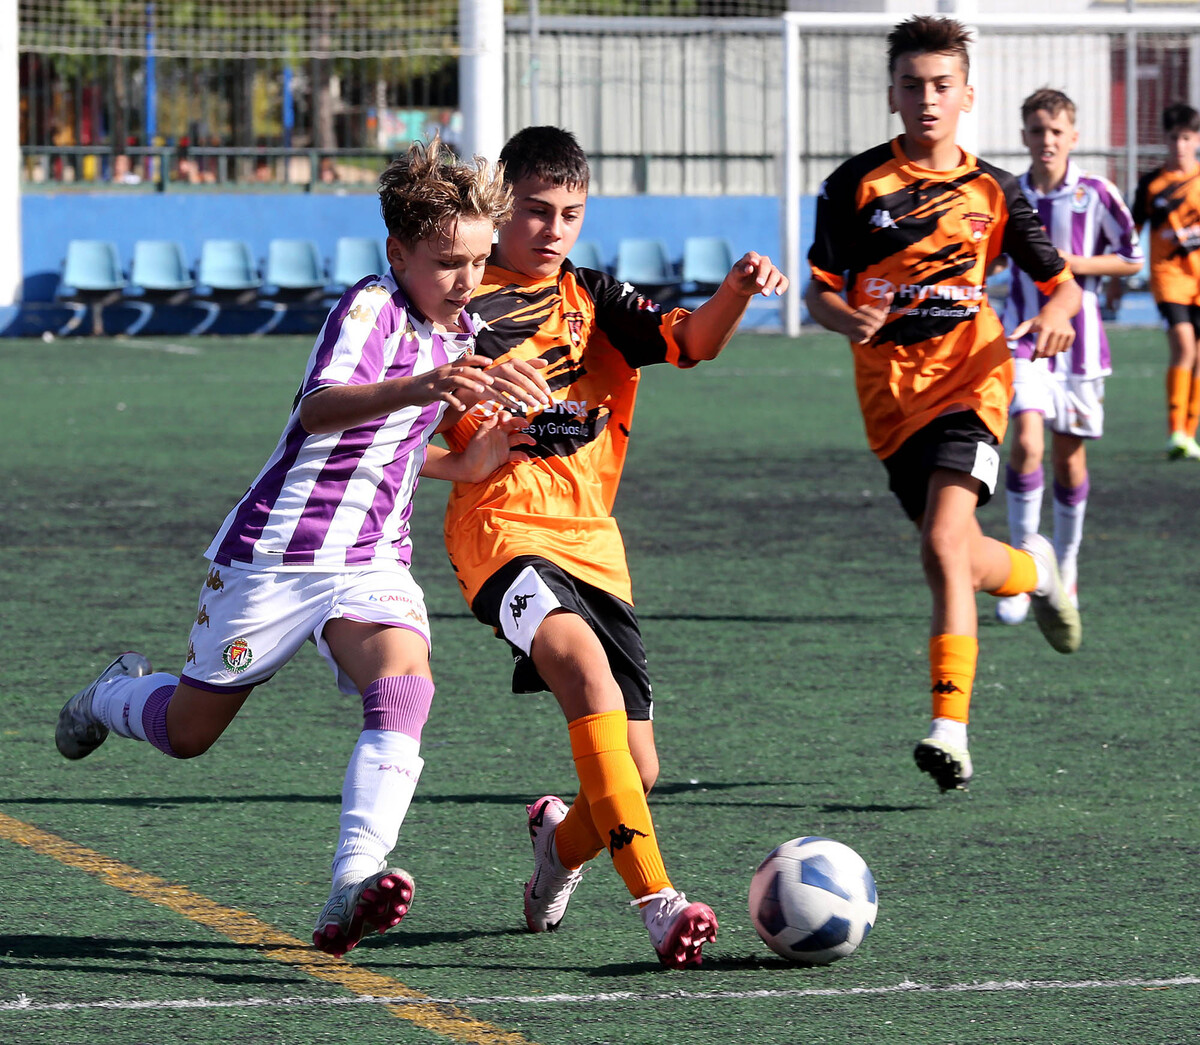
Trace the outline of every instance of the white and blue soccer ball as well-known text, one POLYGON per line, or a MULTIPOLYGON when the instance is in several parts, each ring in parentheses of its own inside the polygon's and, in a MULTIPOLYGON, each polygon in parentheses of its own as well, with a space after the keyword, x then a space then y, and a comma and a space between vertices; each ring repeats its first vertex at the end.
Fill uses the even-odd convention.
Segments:
POLYGON ((752 878, 749 894, 750 919, 761 938, 774 952, 796 963, 821 966, 853 953, 866 938, 876 919, 878 905, 874 876, 860 855, 847 845, 820 836, 804 836, 782 843, 763 860, 752 878))

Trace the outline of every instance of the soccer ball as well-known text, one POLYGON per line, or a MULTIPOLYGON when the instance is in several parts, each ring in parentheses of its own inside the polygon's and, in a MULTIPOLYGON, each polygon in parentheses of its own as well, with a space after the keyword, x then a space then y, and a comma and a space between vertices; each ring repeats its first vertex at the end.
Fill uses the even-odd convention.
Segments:
POLYGON ((824 837, 804 836, 781 844, 764 859, 751 880, 748 905, 753 925, 764 942, 776 953, 794 962, 810 965, 824 965, 853 953, 864 940, 875 922, 878 905, 874 877, 863 859, 850 847, 824 837))

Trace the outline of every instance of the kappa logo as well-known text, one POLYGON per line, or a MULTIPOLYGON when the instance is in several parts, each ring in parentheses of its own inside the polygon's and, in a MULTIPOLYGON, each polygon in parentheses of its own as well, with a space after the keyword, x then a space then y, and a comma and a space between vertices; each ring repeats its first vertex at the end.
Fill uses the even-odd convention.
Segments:
POLYGON ((931 687, 931 692, 940 695, 947 695, 963 691, 955 684, 949 680, 940 680, 931 687))
POLYGON ((514 621, 518 621, 527 607, 529 602, 533 598, 533 594, 520 594, 515 596, 510 606, 510 612, 512 613, 514 621))
POLYGON ((869 224, 877 228, 898 228, 897 224, 888 210, 880 208, 876 210, 869 220, 869 224))
POLYGON ((239 638, 226 645, 222 653, 222 660, 227 669, 239 674, 249 668, 254 658, 253 652, 247 640, 243 638, 239 638))
POLYGON ((204 586, 215 591, 221 591, 224 587, 224 583, 219 572, 216 568, 210 568, 204 586))
POLYGON ((988 230, 994 219, 991 215, 977 212, 970 212, 964 215, 964 216, 970 228, 972 238, 975 242, 981 240, 988 230))
POLYGON ((195 621, 196 625, 202 625, 206 627, 210 626, 210 618, 205 604, 201 604, 195 621))
POLYGON ((615 829, 610 829, 610 853, 614 853, 632 843, 636 837, 648 837, 645 833, 632 829, 622 823, 615 829))
POLYGON ((194 644, 189 642, 186 656, 185 663, 196 663, 196 654, 194 644))

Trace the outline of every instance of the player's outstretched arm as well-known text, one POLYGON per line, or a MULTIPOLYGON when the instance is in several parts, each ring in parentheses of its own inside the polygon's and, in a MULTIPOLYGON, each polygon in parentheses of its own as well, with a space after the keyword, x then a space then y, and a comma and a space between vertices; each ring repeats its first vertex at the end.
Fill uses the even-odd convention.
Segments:
POLYGON ((1075 276, 1114 276, 1121 277, 1136 275, 1141 269, 1141 263, 1127 260, 1115 254, 1105 253, 1089 256, 1068 254, 1060 252, 1069 265, 1075 276))
POLYGON ((782 295, 788 288, 789 280, 768 258, 751 251, 736 262, 711 298, 676 323, 674 329, 675 338, 685 356, 694 361, 710 360, 719 355, 737 328, 752 298, 759 294, 767 297, 782 295))
POLYGON ((854 343, 866 343, 876 334, 886 321, 894 295, 891 291, 875 306, 862 306, 856 309, 851 306, 840 293, 816 278, 810 280, 806 292, 805 299, 808 310, 813 319, 827 329, 847 337, 854 343))
POLYGON ((529 460, 529 455, 519 448, 524 445, 531 445, 536 441, 523 431, 525 420, 502 411, 485 418, 476 429, 466 447, 460 452, 456 453, 435 444, 428 445, 426 460, 420 471, 420 476, 458 482, 481 482, 503 465, 529 460))
POLYGON ((1012 341, 1034 331, 1037 335, 1033 356, 1039 358, 1054 356, 1070 347, 1075 339, 1075 331, 1070 321, 1080 309, 1082 301, 1082 290, 1073 278, 1057 285, 1037 315, 1017 326, 1008 336, 1012 341))

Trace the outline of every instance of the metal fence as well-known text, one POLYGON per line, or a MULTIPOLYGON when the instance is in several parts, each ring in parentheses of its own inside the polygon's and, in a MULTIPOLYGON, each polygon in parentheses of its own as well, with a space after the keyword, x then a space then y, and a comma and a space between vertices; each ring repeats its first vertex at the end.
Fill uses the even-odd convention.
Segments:
MULTIPOLYGON (((159 188, 268 184, 308 190, 373 184, 381 162, 413 140, 437 133, 454 146, 460 130, 458 82, 460 0, 189 0, 19 0, 20 127, 26 186, 105 183, 159 188)), ((800 28, 796 84, 784 84, 782 0, 512 0, 507 4, 505 62, 506 133, 539 121, 574 129, 593 162, 593 191, 602 194, 780 194, 783 190, 786 87, 799 87, 800 192, 811 193, 835 162, 896 132, 885 106, 884 20, 856 25, 855 16, 824 16, 829 24, 800 28)), ((978 47, 978 152, 1001 165, 1023 165, 1017 125, 1020 96, 1040 85, 1062 86, 1080 102, 1081 158, 1126 189, 1157 153, 1159 112, 1170 100, 1200 101, 1200 35, 1180 24, 1194 16, 1159 13, 1157 28, 1123 29, 1119 13, 1080 12, 1071 32, 982 34, 978 47)))

